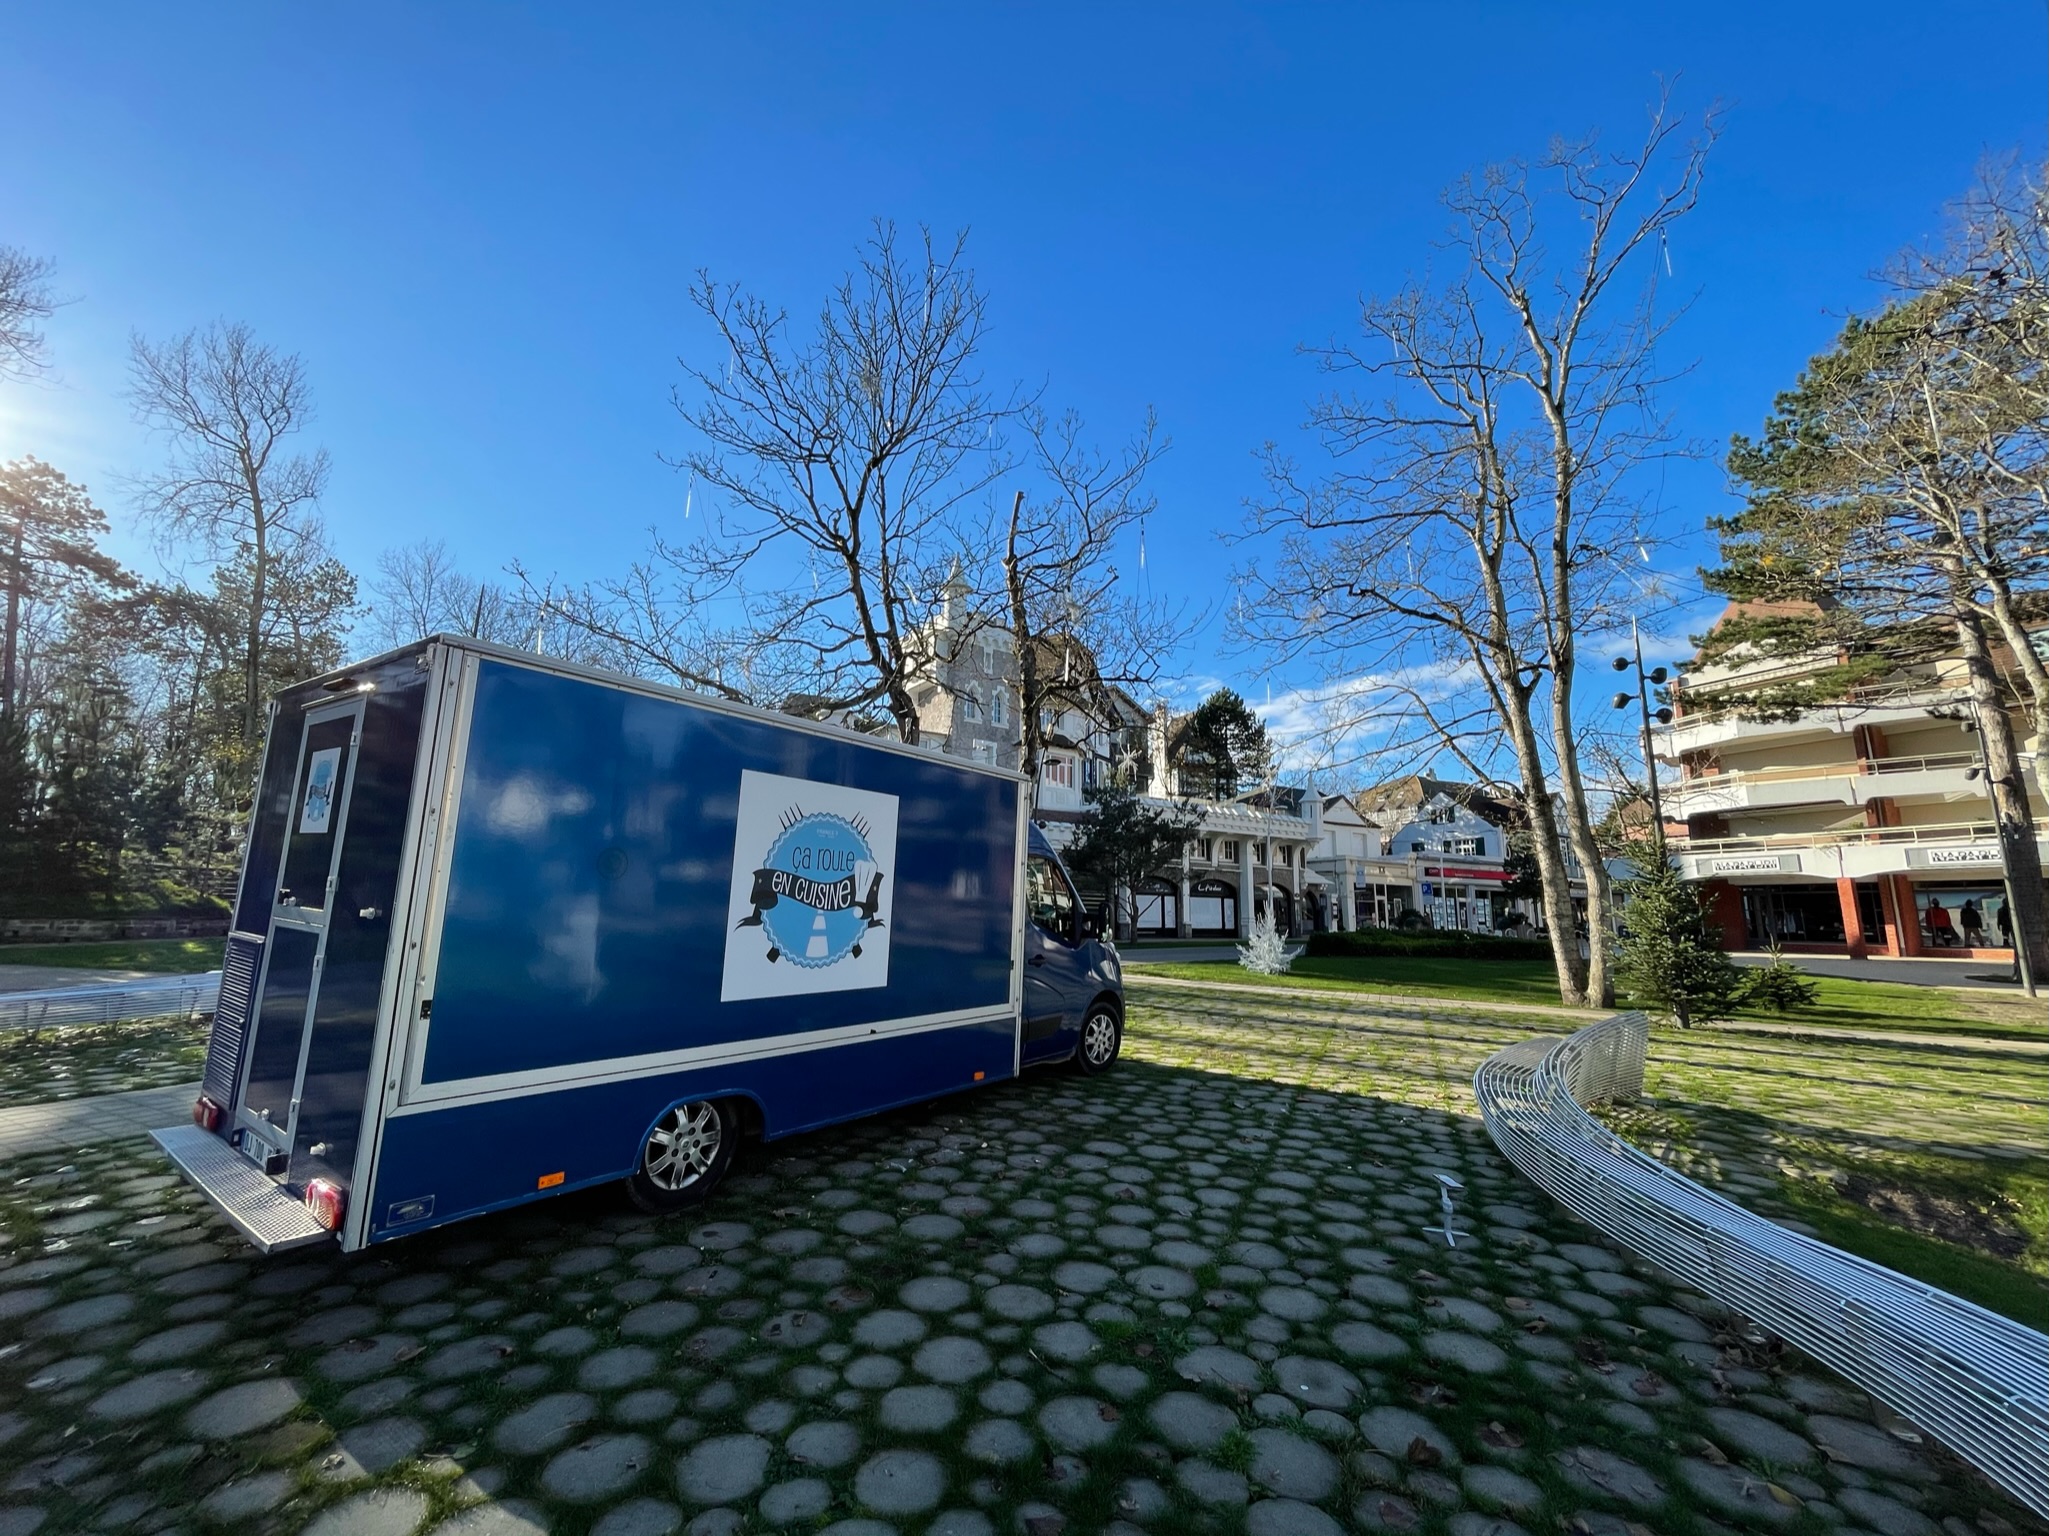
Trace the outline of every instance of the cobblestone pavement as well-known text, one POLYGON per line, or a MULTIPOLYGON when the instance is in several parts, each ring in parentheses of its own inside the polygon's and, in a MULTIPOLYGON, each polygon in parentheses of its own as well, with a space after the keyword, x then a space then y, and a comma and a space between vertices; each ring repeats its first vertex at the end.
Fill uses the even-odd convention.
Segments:
POLYGON ((0 1536, 72 1530, 310 1532, 314 1536, 582 1536, 831 1531, 834 1535, 1221 1531, 1306 1536, 1350 1530, 1614 1536, 1742 1530, 1968 1536, 2043 1529, 1858 1394, 1627 1261, 1519 1181, 1453 1091, 1473 1060, 1528 1026, 1449 1010, 1367 1015, 1331 1002, 1193 997, 1137 991, 1125 1064, 1098 1081, 1053 1073, 751 1153, 715 1204, 687 1218, 645 1218, 606 1193, 573 1196, 358 1255, 254 1257, 145 1148, 129 1142, 0 1166, 0 1536), (1432 1239, 1431 1173, 1462 1178, 1471 1243, 1432 1239))

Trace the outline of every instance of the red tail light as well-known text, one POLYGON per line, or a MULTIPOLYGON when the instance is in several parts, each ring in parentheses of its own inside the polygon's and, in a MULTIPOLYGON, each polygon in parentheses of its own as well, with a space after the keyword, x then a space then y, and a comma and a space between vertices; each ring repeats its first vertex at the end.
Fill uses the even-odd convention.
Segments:
POLYGON ((209 1096, 202 1093, 195 1102, 192 1111, 193 1123, 208 1131, 218 1133, 224 1118, 224 1108, 209 1096))
POLYGON ((303 1201, 317 1224, 330 1231, 338 1231, 343 1221, 346 1199, 345 1193, 339 1185, 327 1179, 315 1179, 308 1182, 303 1201))

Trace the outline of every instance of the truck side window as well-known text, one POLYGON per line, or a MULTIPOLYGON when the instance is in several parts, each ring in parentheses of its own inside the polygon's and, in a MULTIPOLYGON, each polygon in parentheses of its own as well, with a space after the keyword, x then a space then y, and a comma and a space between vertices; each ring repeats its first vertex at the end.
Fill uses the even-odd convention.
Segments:
POLYGON ((1050 936, 1065 944, 1072 944, 1075 938, 1077 905, 1073 892, 1055 862, 1042 855, 1032 855, 1027 865, 1027 896, 1028 912, 1032 922, 1050 936))

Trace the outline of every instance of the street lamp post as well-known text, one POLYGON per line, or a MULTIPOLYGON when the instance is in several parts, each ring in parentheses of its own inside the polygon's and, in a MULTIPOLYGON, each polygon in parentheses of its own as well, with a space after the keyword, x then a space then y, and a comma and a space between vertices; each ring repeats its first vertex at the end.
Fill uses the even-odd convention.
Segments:
MULTIPOLYGON (((1653 711, 1649 691, 1668 682, 1668 670, 1661 666, 1645 672, 1637 623, 1632 619, 1633 656, 1617 656, 1612 664, 1617 673, 1634 669, 1636 674, 1634 694, 1641 715, 1641 742, 1648 779, 1653 825, 1654 843, 1660 860, 1664 855, 1665 833, 1660 789, 1654 753, 1651 727, 1653 718, 1660 724, 1669 724, 1674 715, 1670 707, 1660 706, 1653 711)), ((1618 710, 1625 709, 1632 696, 1630 692, 1616 692, 1612 706, 1618 710)))

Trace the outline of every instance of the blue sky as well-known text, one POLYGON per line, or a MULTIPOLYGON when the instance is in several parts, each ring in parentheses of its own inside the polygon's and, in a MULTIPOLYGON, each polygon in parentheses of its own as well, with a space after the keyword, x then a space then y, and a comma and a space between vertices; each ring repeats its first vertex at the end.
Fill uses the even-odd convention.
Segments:
MULTIPOLYGON (((1159 472, 1148 572, 1156 588, 1220 597, 1261 441, 1295 433, 1318 378, 1295 348, 1348 330, 1360 293, 1391 288, 1429 259, 1444 184, 1490 159, 1538 153, 1553 133, 1635 134, 1660 74, 1677 75, 1680 106, 1728 108, 1703 203, 1671 247, 1676 287, 1700 294, 1672 345, 1699 365, 1669 396, 1685 432, 1716 444, 1759 423, 1773 393, 1874 290, 1867 277, 1900 244, 1930 233, 1985 151, 2042 153, 2049 37, 2040 3, 1975 5, 1969 68, 1951 68, 1956 11, 1926 4, 1626 5, 999 5, 10 7, 0 65, 10 143, 0 159, 0 241, 53 257, 70 304, 50 327, 57 368, 42 384, 0 384, 0 458, 34 452, 90 483, 121 527, 121 551, 147 565, 117 481, 153 457, 120 396, 129 330, 160 336, 226 316, 307 359, 335 472, 325 514, 339 552, 366 572, 384 548, 438 535, 479 575, 513 560, 576 580, 625 565, 652 524, 676 525, 686 486, 657 456, 685 443, 668 395, 706 339, 684 302, 689 275, 705 266, 808 314, 876 215, 971 232, 971 257, 992 300, 988 376, 1037 384, 1113 439, 1153 406, 1175 445, 1159 472)), ((1214 626, 1189 649, 1188 675, 1237 677, 1255 698, 1306 680, 1230 656, 1214 626)), ((1673 472, 1665 500, 1693 528, 1724 500, 1717 468, 1673 472)), ((1662 631, 1682 635, 1694 615, 1664 613, 1662 631)))

